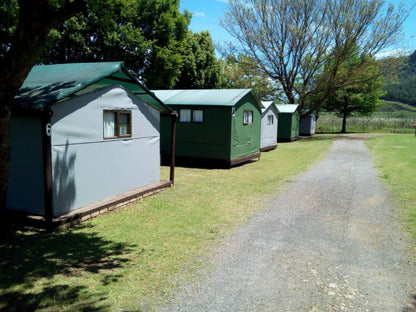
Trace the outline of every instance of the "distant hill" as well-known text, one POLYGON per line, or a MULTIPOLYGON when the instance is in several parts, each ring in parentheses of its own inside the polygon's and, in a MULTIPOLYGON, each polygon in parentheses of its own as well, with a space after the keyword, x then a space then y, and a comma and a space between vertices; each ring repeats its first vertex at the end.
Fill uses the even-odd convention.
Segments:
POLYGON ((396 101, 416 106, 416 50, 411 55, 404 57, 395 58, 396 64, 394 71, 394 78, 391 74, 391 71, 387 70, 384 70, 384 76, 386 84, 384 88, 386 94, 383 99, 391 101, 396 101))
POLYGON ((381 100, 378 107, 376 109, 374 116, 388 118, 404 118, 416 120, 416 107, 411 105, 398 102, 392 101, 381 100))

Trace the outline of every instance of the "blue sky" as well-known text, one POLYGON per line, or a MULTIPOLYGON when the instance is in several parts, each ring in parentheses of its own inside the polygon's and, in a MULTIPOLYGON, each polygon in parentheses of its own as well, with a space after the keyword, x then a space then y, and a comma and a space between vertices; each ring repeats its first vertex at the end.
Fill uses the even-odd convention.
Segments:
MULTIPOLYGON (((180 5, 181 11, 186 9, 192 13, 193 15, 191 22, 190 29, 195 32, 199 32, 205 30, 209 31, 215 43, 222 43, 225 41, 231 41, 232 38, 225 29, 222 28, 219 23, 220 19, 222 18, 227 7, 227 0, 180 0, 180 5)), ((409 16, 403 26, 404 37, 397 45, 396 49, 403 49, 412 52, 416 49, 416 8, 414 8, 409 16)), ((401 2, 408 8, 416 6, 416 0, 387 0, 386 3, 392 3, 397 7, 401 2)))

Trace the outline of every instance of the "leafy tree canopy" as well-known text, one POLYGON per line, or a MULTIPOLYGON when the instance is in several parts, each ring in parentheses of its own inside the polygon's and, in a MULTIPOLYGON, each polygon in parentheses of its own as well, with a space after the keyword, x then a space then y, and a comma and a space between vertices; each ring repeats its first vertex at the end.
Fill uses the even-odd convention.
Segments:
POLYGON ((255 60, 247 56, 241 54, 237 56, 229 56, 223 63, 223 71, 226 81, 225 83, 227 87, 234 88, 248 88, 253 89, 253 91, 260 100, 280 100, 283 98, 282 89, 279 83, 273 80, 267 75, 259 69, 255 60))
POLYGON ((194 33, 189 31, 186 38, 186 42, 184 52, 184 61, 180 76, 174 88, 182 89, 189 88, 193 89, 210 88, 221 88, 223 80, 219 61, 217 59, 215 53, 215 49, 209 32, 205 31, 198 33, 194 33))
POLYGON ((327 111, 337 113, 343 120, 341 132, 346 133, 346 119, 352 115, 369 115, 375 111, 379 98, 383 93, 382 87, 383 83, 382 77, 379 73, 379 68, 375 60, 371 57, 364 54, 360 54, 358 48, 350 53, 340 67, 337 74, 337 79, 344 81, 343 86, 339 88, 326 99, 323 108, 327 111))
POLYGON ((172 88, 178 80, 183 62, 183 54, 191 16, 189 12, 179 13, 179 0, 114 0, 97 4, 93 3, 89 5, 86 14, 78 14, 56 28, 51 32, 43 59, 44 63, 57 63, 95 61, 108 61, 123 60, 130 69, 150 88, 172 88))

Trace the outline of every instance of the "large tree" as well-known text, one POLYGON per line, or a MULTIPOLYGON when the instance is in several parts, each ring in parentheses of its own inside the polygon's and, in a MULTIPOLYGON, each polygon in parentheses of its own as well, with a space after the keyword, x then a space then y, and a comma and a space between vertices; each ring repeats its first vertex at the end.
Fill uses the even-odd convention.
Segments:
POLYGON ((323 108, 327 111, 334 113, 342 117, 342 122, 341 133, 346 133, 346 128, 347 118, 354 115, 363 116, 369 115, 375 111, 380 96, 384 93, 382 89, 383 83, 383 79, 379 72, 379 67, 374 59, 367 55, 360 55, 357 49, 350 53, 344 62, 340 65, 336 79, 343 81, 343 85, 334 92, 330 94, 324 103, 323 108))
POLYGON ((49 37, 47 50, 43 58, 44 63, 60 63, 94 61, 107 61, 122 60, 148 88, 172 88, 178 80, 183 64, 183 57, 191 14, 187 12, 179 13, 179 0, 112 0, 96 6, 89 6, 87 14, 78 14, 52 31, 49 37))
MULTIPOLYGON (((52 28, 66 20, 75 14, 85 9, 86 5, 85 0, 57 0, 53 1, 43 0, 2 0, 0 10, 0 123, 0 211, 3 212, 5 206, 9 168, 9 158, 10 152, 9 135, 11 110, 14 97, 33 66, 39 59, 39 54, 45 44, 47 35, 52 28)), ((0 214, 0 219, 4 219, 0 214)))
POLYGON ((210 33, 207 30, 200 33, 196 33, 189 31, 186 39, 186 43, 184 51, 184 59, 183 66, 181 69, 181 73, 177 82, 174 88, 185 89, 219 88, 221 88, 223 82, 220 64, 215 54, 215 50, 210 33))
POLYGON ((360 53, 373 56, 394 41, 399 33, 403 22, 407 15, 402 6, 396 9, 391 5, 386 7, 384 1, 378 0, 230 0, 228 10, 222 23, 225 28, 239 43, 231 52, 244 54, 256 61, 260 69, 271 78, 279 82, 283 89, 287 103, 299 103, 301 108, 305 107, 309 97, 318 94, 322 95, 322 101, 317 101, 312 110, 316 110, 326 98, 342 85, 343 81, 335 78, 340 66, 349 54, 357 45, 360 49, 360 53), (317 83, 316 79, 321 75, 328 59, 332 60, 332 71, 328 73, 326 83, 317 83))
POLYGON ((223 71, 226 81, 225 83, 227 87, 234 88, 248 88, 253 89, 253 91, 260 100, 282 100, 282 89, 279 83, 269 78, 264 72, 259 69, 255 60, 244 55, 240 55, 227 57, 223 63, 223 71))

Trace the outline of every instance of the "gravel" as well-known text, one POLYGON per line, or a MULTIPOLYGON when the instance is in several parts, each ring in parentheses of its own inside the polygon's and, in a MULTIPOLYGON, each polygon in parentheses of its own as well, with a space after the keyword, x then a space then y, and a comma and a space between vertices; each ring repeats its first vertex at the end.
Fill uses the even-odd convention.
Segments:
POLYGON ((248 223, 221 244, 207 261, 206 270, 201 273, 201 278, 194 282, 182 285, 176 296, 157 311, 398 311, 407 312, 416 311, 416 272, 414 263, 406 253, 410 243, 397 217, 398 213, 379 181, 370 160, 370 155, 362 139, 335 139, 327 156, 308 171, 291 181, 263 211, 252 216, 248 223))

